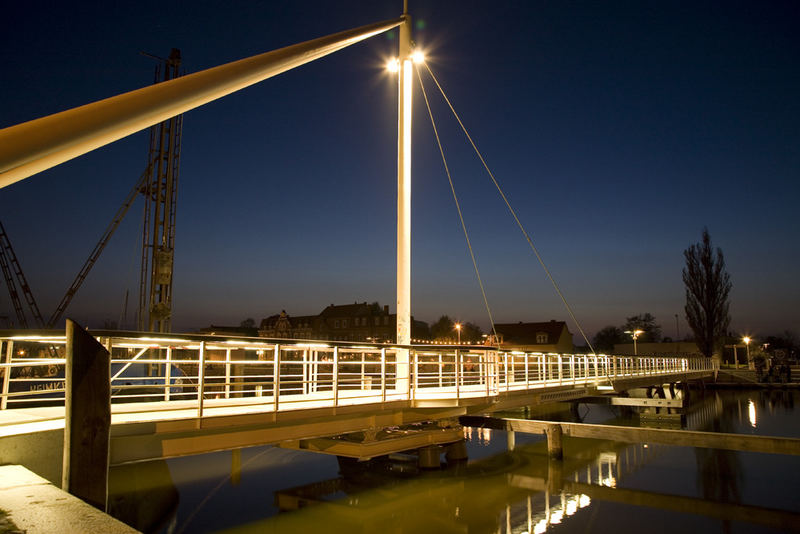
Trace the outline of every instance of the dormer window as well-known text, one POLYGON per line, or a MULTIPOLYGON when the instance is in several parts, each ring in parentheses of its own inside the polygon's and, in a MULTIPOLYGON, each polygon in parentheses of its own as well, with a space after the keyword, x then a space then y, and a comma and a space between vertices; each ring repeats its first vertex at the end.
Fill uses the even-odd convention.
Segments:
POLYGON ((539 332, 536 335, 536 343, 539 344, 546 344, 548 341, 548 337, 547 333, 539 332))

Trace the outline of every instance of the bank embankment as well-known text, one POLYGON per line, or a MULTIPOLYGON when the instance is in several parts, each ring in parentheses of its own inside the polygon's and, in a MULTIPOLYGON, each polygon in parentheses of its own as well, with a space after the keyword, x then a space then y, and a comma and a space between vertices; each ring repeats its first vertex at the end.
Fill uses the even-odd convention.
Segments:
POLYGON ((19 465, 0 466, 0 501, 9 521, 20 531, 29 534, 49 533, 53 532, 74 533, 101 532, 111 534, 129 534, 139 532, 55 486, 43 478, 19 465))

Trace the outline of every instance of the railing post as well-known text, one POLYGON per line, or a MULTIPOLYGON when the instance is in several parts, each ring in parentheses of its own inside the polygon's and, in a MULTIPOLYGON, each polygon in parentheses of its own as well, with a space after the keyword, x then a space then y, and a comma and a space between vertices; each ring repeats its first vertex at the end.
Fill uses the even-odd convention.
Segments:
POLYGON ((273 396, 274 412, 277 413, 279 409, 280 385, 280 355, 281 351, 280 344, 275 344, 273 351, 273 396))
POLYGON ((530 380, 529 375, 529 358, 530 354, 527 352, 524 353, 525 357, 525 378, 526 390, 529 389, 530 380))
POLYGON ((540 364, 539 366, 542 372, 541 375, 541 380, 546 384, 548 373, 547 374, 548 360, 548 356, 540 353, 538 357, 540 364))
POLYGON ((576 383, 576 375, 575 362, 575 358, 573 354, 570 354, 569 360, 570 362, 570 373, 572 381, 573 387, 576 383))
POLYGON ((338 372, 339 372, 338 365, 338 346, 334 346, 333 357, 332 383, 333 391, 333 405, 334 407, 338 406, 338 379, 339 381, 338 372))
MULTIPOLYGON (((508 361, 509 357, 509 353, 507 351, 504 355, 503 363, 504 371, 504 375, 506 386, 506 390, 508 393, 510 384, 509 369, 508 361)), ((498 383, 498 392, 499 390, 499 381, 498 383)))
POLYGON ((490 375, 491 373, 489 363, 489 357, 488 353, 486 354, 485 377, 486 393, 487 397, 490 396, 490 375))
POLYGON ((205 350, 206 342, 201 340, 200 344, 198 358, 198 413, 197 415, 198 419, 203 417, 204 387, 205 375, 204 377, 205 355, 205 350))
POLYGON ((8 340, 6 343, 5 360, 6 366, 4 369, 2 392, 2 397, 0 409, 5 410, 7 407, 8 396, 10 387, 10 378, 12 369, 11 364, 14 345, 14 340, 8 340))
POLYGON ((413 387, 409 391, 409 400, 415 398, 416 390, 418 389, 419 385, 418 379, 419 371, 418 353, 414 350, 410 351, 413 364, 413 387))
POLYGON ((360 378, 361 390, 367 389, 365 387, 365 354, 362 350, 359 355, 361 355, 360 378))
POLYGON ((456 390, 456 399, 460 399, 461 366, 462 364, 461 360, 460 353, 457 349, 454 354, 454 374, 456 390))
POLYGON ((442 358, 442 354, 440 351, 438 354, 438 365, 439 387, 443 387, 443 375, 442 358))
POLYGON ((171 363, 172 347, 167 347, 166 351, 165 378, 165 390, 164 401, 170 401, 171 385, 171 363))
POLYGON ((381 347, 381 394, 382 402, 386 402, 386 351, 385 347, 381 347))
POLYGON ((561 353, 557 355, 558 373, 559 385, 563 385, 563 365, 561 353))
POLYGON ((618 372, 617 357, 615 356, 611 356, 612 369, 612 373, 615 378, 617 377, 618 372))
POLYGON ((231 349, 226 349, 225 377, 225 398, 228 399, 230 398, 231 368, 231 349))
MULTIPOLYGON (((302 386, 301 390, 304 395, 309 393, 310 389, 310 378, 311 368, 309 358, 309 350, 304 348, 303 352, 302 367, 302 386)), ((363 385, 363 378, 362 383, 363 385)))

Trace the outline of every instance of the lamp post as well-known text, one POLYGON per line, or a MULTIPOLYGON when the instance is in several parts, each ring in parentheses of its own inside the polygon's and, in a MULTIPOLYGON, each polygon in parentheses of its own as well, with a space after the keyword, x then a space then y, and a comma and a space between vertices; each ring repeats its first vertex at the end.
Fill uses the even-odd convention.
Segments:
POLYGON ((455 323, 455 325, 454 326, 457 332, 457 344, 460 345, 461 343, 461 331, 462 325, 459 323, 455 323))
POLYGON ((645 332, 642 330, 637 329, 637 330, 630 331, 626 331, 624 332, 632 335, 632 337, 634 345, 634 355, 638 357, 637 340, 638 336, 645 332))
POLYGON ((746 352, 748 365, 748 369, 753 369, 753 366, 750 355, 749 346, 751 339, 749 336, 744 336, 743 340, 746 346, 746 352))

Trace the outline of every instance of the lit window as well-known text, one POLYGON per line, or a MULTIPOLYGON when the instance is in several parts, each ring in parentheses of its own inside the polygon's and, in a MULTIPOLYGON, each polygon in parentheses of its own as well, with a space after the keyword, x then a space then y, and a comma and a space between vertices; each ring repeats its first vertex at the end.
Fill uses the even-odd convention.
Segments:
POLYGON ((541 332, 536 334, 536 342, 542 344, 547 343, 548 341, 548 335, 545 333, 541 333, 541 332))

